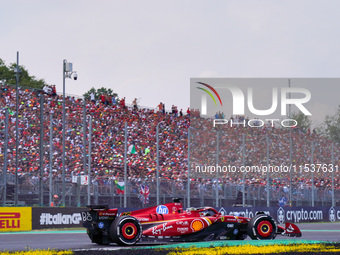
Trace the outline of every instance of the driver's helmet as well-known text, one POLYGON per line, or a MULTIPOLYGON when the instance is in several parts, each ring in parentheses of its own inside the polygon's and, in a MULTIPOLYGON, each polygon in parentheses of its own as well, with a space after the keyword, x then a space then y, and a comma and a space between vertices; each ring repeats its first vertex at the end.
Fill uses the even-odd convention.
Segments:
POLYGON ((201 217, 205 217, 210 216, 212 215, 207 211, 203 211, 199 213, 201 217))

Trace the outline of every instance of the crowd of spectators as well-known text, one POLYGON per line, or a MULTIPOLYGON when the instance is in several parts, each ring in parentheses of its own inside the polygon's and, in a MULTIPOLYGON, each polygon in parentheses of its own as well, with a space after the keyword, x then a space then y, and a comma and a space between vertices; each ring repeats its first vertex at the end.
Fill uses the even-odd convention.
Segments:
MULTIPOLYGON (((123 178, 124 168, 124 153, 125 123, 127 123, 127 147, 136 149, 128 152, 127 165, 129 180, 134 181, 142 180, 155 181, 157 163, 156 158, 156 128, 159 124, 159 135, 160 177, 162 181, 176 181, 178 187, 183 190, 188 174, 188 129, 191 125, 190 162, 192 169, 190 178, 193 184, 202 185, 227 185, 242 184, 244 179, 247 184, 266 186, 267 176, 264 172, 240 173, 227 172, 219 173, 218 180, 216 174, 195 172, 195 166, 216 165, 217 156, 217 130, 219 130, 219 166, 229 165, 242 166, 244 160, 246 165, 263 166, 267 164, 267 146, 270 150, 269 165, 290 165, 289 138, 291 134, 293 147, 292 154, 292 163, 297 169, 291 175, 286 172, 270 173, 270 184, 278 189, 289 185, 291 176, 294 187, 306 188, 311 186, 312 182, 311 172, 305 172, 305 168, 299 168, 309 163, 331 164, 331 142, 322 136, 315 133, 305 133, 296 129, 291 132, 287 129, 266 126, 255 128, 237 126, 231 128, 223 124, 214 129, 211 120, 200 118, 198 110, 188 108, 186 114, 174 106, 167 112, 163 103, 159 104, 156 109, 140 108, 135 98, 131 107, 126 105, 124 96, 117 104, 115 98, 109 98, 103 95, 98 98, 92 96, 85 101, 74 97, 66 97, 66 151, 65 164, 67 181, 71 180, 71 176, 81 174, 87 171, 88 166, 84 166, 83 160, 84 150, 83 138, 84 130, 83 121, 86 117, 86 154, 89 148, 89 116, 92 115, 91 172, 94 180, 115 180, 123 178), (243 134, 245 138, 245 154, 243 158, 243 134), (311 144, 313 140, 314 145, 313 154, 311 144), (271 142, 267 145, 267 137, 271 142), (84 106, 86 111, 84 116, 84 106)), ((8 173, 15 173, 15 155, 18 153, 18 171, 21 176, 31 176, 35 181, 40 172, 40 96, 44 96, 44 131, 44 160, 43 165, 44 179, 48 176, 50 163, 52 166, 54 178, 61 179, 62 173, 62 96, 23 88, 19 88, 19 141, 18 152, 15 149, 15 113, 16 93, 13 87, 1 85, 0 108, 9 110, 9 135, 7 169, 8 173), (53 119, 52 154, 52 163, 50 159, 50 113, 53 119)), ((314 186, 322 188, 331 188, 331 171, 314 172, 314 186)), ((5 110, 0 110, 0 164, 3 165, 4 153, 5 110)), ((339 171, 334 171, 335 181, 335 189, 340 190, 339 171)), ((334 146, 335 165, 339 165, 340 149, 334 146)), ((224 113, 217 113, 215 117, 225 118, 224 113)))

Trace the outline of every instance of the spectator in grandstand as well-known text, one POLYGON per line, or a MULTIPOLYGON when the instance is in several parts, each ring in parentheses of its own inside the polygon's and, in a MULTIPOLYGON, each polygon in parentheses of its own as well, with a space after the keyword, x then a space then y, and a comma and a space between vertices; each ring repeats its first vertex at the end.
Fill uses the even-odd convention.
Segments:
POLYGON ((125 103, 125 97, 124 97, 120 100, 119 104, 120 102, 120 106, 123 110, 124 109, 126 108, 125 103))
POLYGON ((133 107, 133 110, 138 111, 137 100, 137 98, 135 98, 132 103, 133 107))
POLYGON ((106 104, 106 96, 103 94, 100 95, 100 100, 102 104, 106 104))
POLYGON ((97 103, 96 102, 95 98, 95 94, 92 92, 90 95, 90 99, 93 104, 97 103))

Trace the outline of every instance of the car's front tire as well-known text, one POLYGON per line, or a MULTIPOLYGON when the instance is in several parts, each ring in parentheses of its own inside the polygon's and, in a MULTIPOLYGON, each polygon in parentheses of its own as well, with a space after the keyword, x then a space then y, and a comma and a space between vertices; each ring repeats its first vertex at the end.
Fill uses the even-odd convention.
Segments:
POLYGON ((140 222, 135 218, 131 216, 121 216, 123 217, 116 218, 113 222, 110 227, 110 236, 113 241, 120 245, 133 245, 137 243, 140 239, 142 235, 142 228, 140 222))
POLYGON ((248 224, 247 231, 248 236, 252 239, 255 240, 268 240, 275 239, 275 238, 277 234, 277 225, 273 218, 267 215, 263 214, 259 214, 252 218, 248 224))

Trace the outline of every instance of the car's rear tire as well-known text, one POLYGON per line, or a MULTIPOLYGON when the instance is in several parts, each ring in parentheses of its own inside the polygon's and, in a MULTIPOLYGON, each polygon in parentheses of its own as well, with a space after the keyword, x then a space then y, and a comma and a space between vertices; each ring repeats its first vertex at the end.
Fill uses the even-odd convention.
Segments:
POLYGON ((113 241, 120 245, 133 245, 137 243, 140 239, 142 235, 142 228, 140 222, 135 218, 131 216, 121 216, 123 217, 116 218, 113 222, 110 227, 110 236, 113 241))
POLYGON ((275 239, 275 238, 277 234, 277 225, 273 218, 267 215, 263 214, 259 214, 252 218, 248 224, 247 231, 249 237, 254 240, 268 240, 275 239))

